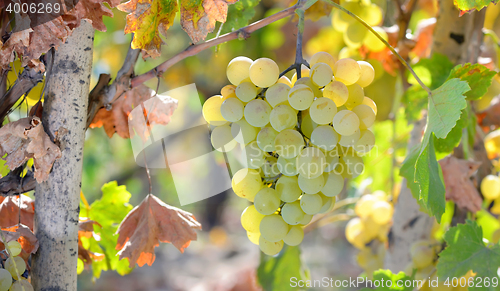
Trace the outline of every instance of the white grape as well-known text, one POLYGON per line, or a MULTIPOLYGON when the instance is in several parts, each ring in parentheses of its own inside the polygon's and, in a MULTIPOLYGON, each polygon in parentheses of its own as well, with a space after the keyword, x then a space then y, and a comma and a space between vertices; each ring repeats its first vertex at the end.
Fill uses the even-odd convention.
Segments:
POLYGON ((236 195, 240 197, 245 198, 252 202, 253 202, 256 195, 264 186, 259 172, 253 169, 243 168, 234 174, 232 180, 232 188, 236 195))
POLYGON ((307 214, 313 215, 318 213, 321 210, 323 203, 321 196, 317 194, 303 194, 301 198, 300 203, 302 210, 307 214))
POLYGON ((335 116, 333 120, 333 125, 336 132, 342 135, 346 135, 347 136, 351 135, 355 133, 355 131, 359 129, 359 119, 357 115, 353 112, 349 110, 340 110, 335 116))
POLYGON ((299 174, 307 178, 311 179, 317 177, 322 174, 324 169, 326 166, 326 160, 324 154, 318 148, 312 147, 308 147, 303 149, 297 157, 297 167, 299 174))
POLYGON ((210 137, 212 146, 218 151, 222 152, 226 152, 230 151, 235 148, 235 147, 237 143, 235 139, 233 137, 231 131, 231 127, 228 125, 222 125, 224 126, 219 126, 213 129, 210 137))
POLYGON ((299 202, 297 201, 296 201, 292 203, 287 203, 282 207, 281 212, 282 217, 285 222, 290 225, 296 225, 300 223, 300 222, 303 218, 305 214, 302 210, 299 202))
POLYGON ((324 173, 325 182, 324 186, 321 190, 321 191, 325 196, 330 197, 334 197, 341 193, 342 190, 344 186, 344 178, 340 175, 334 172, 324 173))
POLYGON ((337 112, 337 107, 334 101, 328 98, 322 97, 315 100, 311 105, 309 111, 312 120, 316 123, 322 125, 332 123, 333 118, 337 112))
POLYGON ((287 129, 280 132, 276 137, 275 142, 274 140, 275 149, 279 156, 282 156, 287 159, 293 158, 297 156, 305 145, 304 140, 302 136, 297 130, 287 129))
POLYGON ((235 122, 240 121, 244 114, 244 105, 238 98, 232 97, 223 101, 223 102, 220 109, 221 113, 225 120, 229 121, 230 122, 235 122))
POLYGON ((319 175, 318 177, 310 179, 307 178, 302 175, 298 175, 298 182, 300 189, 306 193, 307 194, 315 194, 319 192, 325 185, 325 180, 323 175, 319 175))
POLYGON ((333 72, 331 67, 327 64, 320 62, 321 63, 317 63, 311 67, 310 76, 312 83, 320 87, 324 87, 325 86, 332 80, 333 72))
POLYGON ((302 84, 297 84, 299 85, 294 85, 294 87, 290 90, 288 98, 291 107, 297 110, 304 110, 309 108, 312 103, 314 98, 314 94, 311 88, 307 86, 302 84))
POLYGON ((230 61, 227 67, 226 72, 228 80, 234 85, 237 86, 241 83, 240 82, 249 77, 249 69, 253 61, 249 58, 247 57, 242 56, 234 58, 230 61))
POLYGON ((342 82, 346 85, 351 85, 357 82, 361 75, 361 69, 359 65, 355 60, 348 58, 344 59, 341 59, 335 63, 334 69, 334 73, 335 79, 342 82))
POLYGON ((269 118, 271 111, 271 107, 266 101, 259 99, 254 99, 245 105, 244 112, 245 118, 249 124, 255 127, 263 127, 269 123, 269 118))
POLYGON ((279 105, 272 109, 270 115, 270 121, 271 125, 276 131, 281 132, 282 130, 294 128, 297 124, 297 115, 293 108, 288 105, 279 105))
POLYGON ((249 69, 249 75, 252 82, 259 87, 264 88, 269 87, 273 85, 278 81, 279 75, 279 68, 275 61, 271 59, 267 58, 259 58, 252 63, 249 69))
POLYGON ((258 93, 258 89, 255 85, 250 82, 242 82, 236 87, 235 92, 236 96, 243 102, 248 102, 256 98, 256 97, 258 93))
POLYGON ((277 210, 280 205, 280 199, 278 194, 275 189, 264 187, 257 194, 254 199, 254 205, 256 210, 260 213, 264 215, 268 215, 272 214, 277 210))
POLYGON ((264 217, 260 224, 260 229, 261 237, 271 242, 276 242, 281 241, 285 237, 289 230, 289 226, 283 219, 280 215, 275 214, 271 214, 264 217))
POLYGON ((302 241, 304 237, 304 232, 302 227, 297 225, 295 225, 290 227, 290 229, 288 233, 283 240, 287 245, 291 246, 295 246, 299 245, 302 241))
POLYGON ((285 202, 293 202, 297 200, 301 195, 302 191, 299 187, 298 180, 297 176, 281 176, 277 181, 276 186, 276 190, 281 200, 285 202))
POLYGON ((267 89, 265 96, 267 101, 273 108, 277 106, 278 105, 284 104, 289 105, 288 100, 288 95, 291 88, 291 87, 284 83, 280 83, 278 82, 267 89))
POLYGON ((265 152, 274 152, 275 150, 274 141, 276 137, 278 134, 278 132, 268 125, 267 127, 263 127, 259 132, 256 139, 258 144, 259 148, 265 152))
POLYGON ((339 139, 338 135, 331 126, 327 125, 322 125, 324 126, 319 126, 313 130, 312 134, 311 135, 311 143, 321 149, 328 151, 333 150, 336 145, 339 139))
POLYGON ((279 171, 284 175, 287 176, 294 176, 298 174, 298 171, 296 165, 296 160, 295 158, 287 159, 282 156, 279 156, 277 162, 279 171))
POLYGON ((246 118, 243 118, 237 122, 231 124, 231 133, 234 138, 238 143, 246 145, 256 139, 256 137, 258 133, 258 128, 252 126, 244 119, 246 118))

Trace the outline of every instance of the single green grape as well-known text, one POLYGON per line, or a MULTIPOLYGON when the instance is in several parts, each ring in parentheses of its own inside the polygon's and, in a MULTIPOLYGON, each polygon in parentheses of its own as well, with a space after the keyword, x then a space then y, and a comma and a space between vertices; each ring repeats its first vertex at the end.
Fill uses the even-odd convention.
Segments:
POLYGON ((274 189, 266 187, 263 187, 257 194, 254 199, 255 209, 260 213, 264 215, 269 215, 273 213, 277 210, 280 205, 280 200, 278 192, 274 189))
POLYGON ((302 241, 304 237, 304 232, 302 227, 298 225, 295 225, 290 227, 290 229, 288 233, 283 240, 286 244, 291 246, 295 246, 299 245, 302 241))

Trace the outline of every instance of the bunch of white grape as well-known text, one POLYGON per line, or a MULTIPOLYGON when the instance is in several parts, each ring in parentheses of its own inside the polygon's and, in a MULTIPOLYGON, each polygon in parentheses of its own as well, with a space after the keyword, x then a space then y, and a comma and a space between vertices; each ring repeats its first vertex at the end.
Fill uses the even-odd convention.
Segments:
POLYGON ((34 290, 32 286, 29 281, 22 277, 26 270, 26 264, 23 258, 19 256, 21 254, 22 248, 19 242, 15 241, 11 241, 7 243, 6 249, 0 257, 0 262, 6 256, 8 255, 7 259, 1 263, 4 268, 0 268, 0 291, 32 291, 34 290))
MULTIPOLYGON (((343 32, 343 40, 349 49, 357 49, 364 45, 370 52, 378 52, 383 50, 386 46, 379 39, 358 21, 343 11, 337 10, 332 14, 332 25, 336 31, 343 32)), ((379 6, 369 0, 349 0, 340 2, 342 6, 362 19, 387 41, 388 39, 388 35, 384 29, 378 26, 382 23, 383 17, 383 11, 379 6)))
POLYGON ((366 62, 343 59, 336 61, 329 53, 319 52, 312 56, 310 63, 311 69, 304 68, 299 79, 294 75, 291 80, 285 76, 279 77, 279 67, 272 59, 262 58, 253 61, 246 57, 236 57, 227 66, 227 76, 231 84, 222 88, 221 93, 208 99, 203 106, 204 119, 212 126, 211 141, 215 149, 224 152, 231 151, 239 143, 246 157, 246 166, 234 174, 231 186, 237 195, 254 203, 245 209, 241 217, 241 222, 251 242, 259 245, 264 254, 273 255, 279 253, 285 243, 291 246, 300 244, 304 236, 303 226, 309 223, 315 214, 330 211, 344 186, 344 179, 358 176, 364 169, 362 157, 371 150, 375 142, 374 134, 369 129, 375 121, 377 107, 370 98, 364 96, 363 88, 371 83, 375 74, 372 66, 366 62))
POLYGON ((384 244, 387 240, 387 236, 392 223, 393 207, 391 203, 387 201, 387 195, 382 191, 377 191, 372 194, 363 195, 357 202, 354 209, 357 216, 349 221, 345 230, 345 234, 348 241, 353 245, 360 250, 357 257, 358 264, 363 268, 369 277, 371 276, 374 271, 383 268, 385 253, 385 249, 384 244), (375 250, 372 246, 376 246, 375 250))

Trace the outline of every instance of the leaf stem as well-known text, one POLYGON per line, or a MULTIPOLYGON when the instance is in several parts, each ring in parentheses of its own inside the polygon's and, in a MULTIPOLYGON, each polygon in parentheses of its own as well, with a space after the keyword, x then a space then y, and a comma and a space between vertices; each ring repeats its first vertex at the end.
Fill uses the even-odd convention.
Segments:
POLYGON ((362 24, 364 26, 372 33, 390 49, 393 54, 397 57, 404 67, 412 74, 419 84, 430 96, 431 90, 424 84, 411 67, 401 55, 381 36, 368 24, 363 20, 359 17, 350 11, 338 4, 331 0, 322 0, 322 1, 334 6, 336 8, 346 13, 362 24))

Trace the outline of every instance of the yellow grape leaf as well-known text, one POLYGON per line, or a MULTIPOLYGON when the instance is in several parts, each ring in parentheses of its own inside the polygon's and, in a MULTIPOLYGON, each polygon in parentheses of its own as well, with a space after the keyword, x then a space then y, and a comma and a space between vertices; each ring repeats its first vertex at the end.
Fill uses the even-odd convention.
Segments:
POLYGON ((167 31, 173 24, 178 7, 177 0, 131 0, 116 7, 120 10, 129 13, 126 18, 126 22, 125 33, 134 33, 134 37, 131 46, 135 49, 142 49, 144 58, 148 56, 155 57, 160 56, 160 48, 163 42, 160 36, 160 32, 165 36, 167 31))
POLYGON ((237 0, 192 0, 190 1, 181 1, 181 25, 190 37, 194 43, 205 39, 208 34, 214 30, 216 21, 224 23, 226 21, 228 9, 228 5, 237 2, 237 0))

